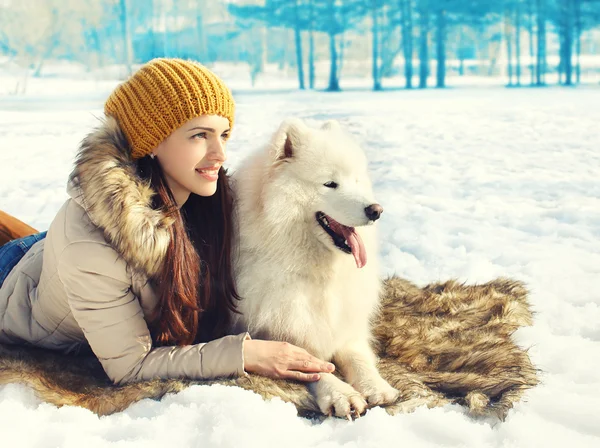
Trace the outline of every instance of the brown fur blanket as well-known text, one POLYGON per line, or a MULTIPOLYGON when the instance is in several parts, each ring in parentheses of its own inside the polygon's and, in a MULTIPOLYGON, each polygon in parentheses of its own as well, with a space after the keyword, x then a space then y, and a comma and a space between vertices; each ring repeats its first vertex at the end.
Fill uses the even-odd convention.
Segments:
MULTIPOLYGON (((498 279, 482 285, 468 286, 452 281, 420 288, 398 277, 393 277, 384 281, 381 316, 374 326, 380 370, 383 377, 402 393, 398 402, 386 408, 389 413, 408 412, 422 405, 432 407, 452 403, 463 404, 471 415, 496 417, 503 420, 509 410, 525 391, 538 383, 537 372, 525 351, 513 342, 511 335, 518 327, 533 324, 525 287, 517 281, 498 279)), ((223 384, 251 390, 266 398, 277 397, 294 404, 302 416, 321 417, 317 406, 303 384, 251 375, 245 378, 212 381, 154 380, 117 387, 111 384, 95 356, 69 356, 33 348, 0 345, 0 384, 21 383, 29 385, 40 399, 58 406, 72 405, 85 407, 102 416, 123 410, 133 403, 145 398, 159 399, 167 393, 177 392, 193 384, 223 384)))

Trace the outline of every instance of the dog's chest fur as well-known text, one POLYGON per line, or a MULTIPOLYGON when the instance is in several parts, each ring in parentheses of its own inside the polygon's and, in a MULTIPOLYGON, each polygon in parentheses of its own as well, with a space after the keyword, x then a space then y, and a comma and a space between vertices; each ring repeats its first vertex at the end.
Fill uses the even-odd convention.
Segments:
POLYGON ((329 360, 339 348, 355 340, 370 339, 370 319, 377 308, 380 288, 376 262, 361 269, 357 268, 351 255, 335 254, 328 260, 322 260, 324 265, 301 271, 288 272, 277 265, 271 265, 264 260, 246 264, 244 270, 238 278, 238 289, 243 298, 238 307, 242 314, 234 317, 236 331, 248 330, 254 339, 284 340, 304 348, 314 355, 329 360))

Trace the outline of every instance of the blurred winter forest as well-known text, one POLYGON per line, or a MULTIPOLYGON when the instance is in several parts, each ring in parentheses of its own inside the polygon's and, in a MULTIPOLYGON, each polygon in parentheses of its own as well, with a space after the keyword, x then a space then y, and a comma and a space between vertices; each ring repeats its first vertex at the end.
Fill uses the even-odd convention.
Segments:
POLYGON ((344 88, 344 79, 362 79, 369 88, 379 90, 390 85, 409 88, 445 87, 466 77, 490 79, 511 86, 541 86, 551 83, 569 85, 600 80, 600 0, 221 0, 0 0, 0 70, 20 70, 21 80, 12 93, 25 92, 28 78, 49 76, 48 67, 57 63, 75 65, 98 77, 111 75, 123 79, 138 65, 155 57, 178 57, 195 59, 210 66, 227 65, 247 77, 252 86, 267 73, 293 80, 298 89, 322 88, 334 91, 344 88))

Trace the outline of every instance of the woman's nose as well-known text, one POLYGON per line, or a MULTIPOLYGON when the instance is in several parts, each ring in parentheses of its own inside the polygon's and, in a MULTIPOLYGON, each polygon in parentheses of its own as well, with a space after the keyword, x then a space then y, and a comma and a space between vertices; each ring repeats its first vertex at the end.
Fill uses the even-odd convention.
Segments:
POLYGON ((227 158, 225 148, 225 142, 220 138, 218 138, 213 144, 211 150, 212 159, 222 162, 224 162, 227 158))

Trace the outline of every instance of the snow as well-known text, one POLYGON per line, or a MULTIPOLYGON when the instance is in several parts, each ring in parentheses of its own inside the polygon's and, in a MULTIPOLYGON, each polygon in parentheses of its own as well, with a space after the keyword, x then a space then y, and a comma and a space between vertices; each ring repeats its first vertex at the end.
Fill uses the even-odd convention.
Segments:
MULTIPOLYGON (((454 278, 474 284, 505 275, 527 282, 536 314, 534 326, 517 331, 516 338, 543 372, 541 385, 528 392, 503 423, 468 418, 459 406, 417 410, 414 414, 391 416, 376 408, 354 423, 331 419, 319 424, 297 417, 294 407, 279 400, 266 402, 252 392, 219 386, 194 386, 157 402, 145 399, 121 413, 101 418, 84 409, 72 407, 57 408, 39 401, 28 388, 20 385, 0 386, 0 442, 4 446, 35 447, 211 446, 362 447, 396 446, 551 447, 600 447, 600 286, 600 153, 598 139, 600 87, 589 85, 576 88, 513 89, 485 86, 447 90, 325 93, 321 92, 254 92, 248 89, 236 90, 237 120, 229 147, 229 166, 234 169, 246 153, 263 145, 285 116, 298 116, 313 122, 336 117, 364 147, 369 159, 375 192, 385 210, 380 223, 382 275, 395 273, 419 284, 454 278)), ((28 96, 0 96, 0 208, 44 230, 66 198, 65 186, 77 145, 102 114, 102 101, 115 83, 55 79, 44 89, 40 83, 28 96)))

